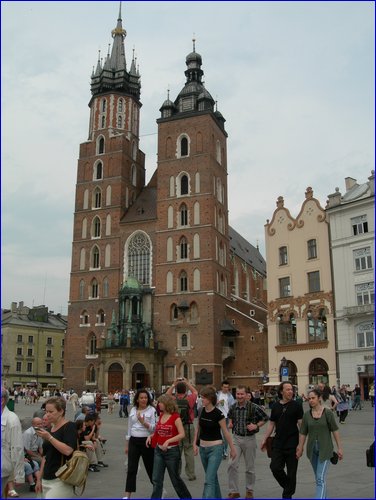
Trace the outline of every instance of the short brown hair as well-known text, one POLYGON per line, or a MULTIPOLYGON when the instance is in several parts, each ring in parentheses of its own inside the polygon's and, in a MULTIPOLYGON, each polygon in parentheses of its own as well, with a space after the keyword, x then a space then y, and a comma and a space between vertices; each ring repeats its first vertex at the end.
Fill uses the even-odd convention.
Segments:
POLYGON ((210 386, 206 386, 208 387, 203 387, 200 392, 200 394, 201 396, 206 398, 207 399, 215 406, 217 402, 217 394, 215 388, 210 386))
POLYGON ((66 402, 64 398, 62 397, 57 396, 53 397, 50 397, 50 398, 46 400, 45 405, 51 404, 59 411, 63 411, 63 415, 65 415, 66 407, 66 402))
POLYGON ((165 407, 165 411, 170 414, 175 413, 173 412, 178 412, 178 407, 176 402, 174 398, 171 396, 167 394, 163 394, 158 398, 158 402, 163 404, 165 407))

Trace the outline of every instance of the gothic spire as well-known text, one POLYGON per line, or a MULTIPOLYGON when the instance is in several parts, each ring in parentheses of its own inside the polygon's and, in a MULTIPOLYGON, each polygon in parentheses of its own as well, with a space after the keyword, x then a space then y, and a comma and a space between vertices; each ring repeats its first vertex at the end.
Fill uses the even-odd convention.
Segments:
POLYGON ((124 70, 126 69, 126 62, 125 55, 124 40, 126 36, 126 30, 122 28, 121 5, 120 1, 119 13, 117 21, 117 25, 115 29, 113 29, 111 33, 114 40, 112 49, 111 58, 111 68, 113 71, 124 70))

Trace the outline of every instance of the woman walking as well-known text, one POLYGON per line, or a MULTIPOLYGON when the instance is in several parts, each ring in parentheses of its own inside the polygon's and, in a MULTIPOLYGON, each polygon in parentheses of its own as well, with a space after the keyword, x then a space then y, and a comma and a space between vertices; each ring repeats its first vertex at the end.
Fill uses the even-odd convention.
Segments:
POLYGON ((349 408, 348 397, 346 389, 344 385, 342 385, 340 391, 336 393, 336 396, 338 403, 336 407, 337 414, 339 418, 339 422, 340 424, 344 424, 347 416, 348 414, 349 408))
POLYGON ((184 482, 179 475, 179 465, 181 460, 179 448, 179 441, 184 438, 185 433, 176 402, 171 396, 164 394, 158 398, 159 406, 161 413, 153 435, 147 438, 146 445, 155 447, 153 473, 152 477, 153 487, 151 498, 156 498, 160 499, 162 497, 165 469, 167 468, 171 482, 179 498, 191 499, 192 497, 184 482))
POLYGON ((315 499, 326 499, 326 478, 330 462, 333 455, 333 446, 331 434, 333 434, 337 447, 338 458, 342 461, 343 455, 342 447, 337 424, 332 412, 321 405, 320 400, 321 393, 316 389, 312 389, 308 395, 308 399, 310 407, 309 411, 305 412, 300 430, 299 443, 297 450, 297 459, 302 456, 307 435, 308 435, 307 454, 312 466, 315 476, 316 484, 315 499))
POLYGON ((66 403, 65 398, 59 397, 51 397, 46 402, 46 417, 51 427, 50 431, 40 428, 35 432, 38 436, 44 439, 43 448, 43 457, 40 469, 41 473, 36 482, 36 493, 41 492, 44 498, 71 498, 73 493, 71 486, 63 482, 55 476, 55 472, 70 458, 77 446, 77 435, 76 424, 65 419, 66 403))
POLYGON ((223 443, 221 431, 230 449, 230 456, 233 460, 236 456, 236 451, 230 434, 226 425, 226 420, 223 413, 216 407, 217 401, 217 395, 215 389, 210 387, 204 387, 200 392, 202 403, 202 410, 199 417, 198 426, 196 430, 194 442, 194 454, 197 455, 199 449, 202 463, 205 473, 205 480, 202 498, 214 498, 218 499, 222 498, 217 473, 219 467, 222 461, 223 453, 223 443))
POLYGON ((130 498, 132 492, 136 492, 136 479, 140 457, 142 457, 145 468, 151 482, 152 478, 154 457, 154 449, 146 446, 146 440, 155 431, 156 417, 156 412, 149 394, 145 389, 139 389, 134 398, 134 405, 129 413, 128 430, 126 440, 125 452, 128 456, 128 467, 124 498, 130 498))

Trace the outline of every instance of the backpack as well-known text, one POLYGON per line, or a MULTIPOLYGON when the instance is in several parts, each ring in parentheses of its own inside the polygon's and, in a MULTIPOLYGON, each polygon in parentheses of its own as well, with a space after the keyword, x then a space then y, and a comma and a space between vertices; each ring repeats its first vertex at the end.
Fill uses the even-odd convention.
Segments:
POLYGON ((190 408, 188 400, 184 397, 185 398, 176 398, 178 409, 183 425, 187 425, 191 423, 189 412, 190 408))
POLYGON ((82 495, 85 489, 88 472, 89 464, 89 460, 87 454, 84 452, 76 450, 73 453, 71 458, 63 465, 57 470, 55 474, 57 478, 58 478, 65 483, 73 486, 74 492, 77 496, 78 495, 75 490, 75 487, 81 487, 82 489, 79 495, 82 495))

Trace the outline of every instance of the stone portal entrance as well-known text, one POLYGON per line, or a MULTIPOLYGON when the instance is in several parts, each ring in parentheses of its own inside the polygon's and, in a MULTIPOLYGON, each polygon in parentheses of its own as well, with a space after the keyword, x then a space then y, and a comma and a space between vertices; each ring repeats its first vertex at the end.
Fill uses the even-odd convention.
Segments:
POLYGON ((123 370, 120 364, 118 363, 115 363, 111 364, 108 370, 108 392, 112 392, 113 394, 116 390, 120 390, 123 389, 123 370))

